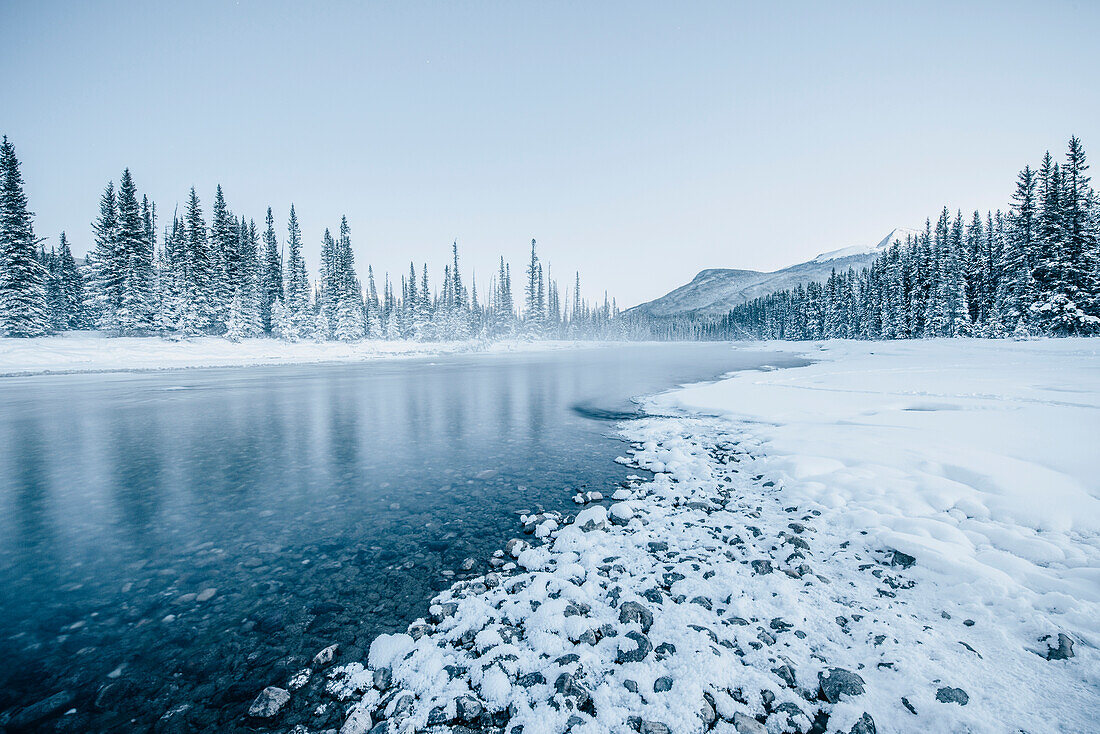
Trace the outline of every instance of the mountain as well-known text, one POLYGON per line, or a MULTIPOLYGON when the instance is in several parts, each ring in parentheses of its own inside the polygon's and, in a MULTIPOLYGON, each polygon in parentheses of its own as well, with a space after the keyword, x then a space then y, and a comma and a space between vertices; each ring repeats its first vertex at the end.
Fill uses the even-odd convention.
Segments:
POLYGON ((723 315, 736 306, 758 297, 789 288, 810 281, 824 282, 834 269, 843 273, 850 267, 859 270, 867 266, 896 240, 904 241, 907 235, 917 235, 916 229, 896 228, 876 244, 870 246, 858 245, 820 254, 812 260, 771 272, 716 268, 703 270, 690 282, 657 299, 631 308, 627 313, 638 313, 654 317, 665 317, 685 315, 723 315))

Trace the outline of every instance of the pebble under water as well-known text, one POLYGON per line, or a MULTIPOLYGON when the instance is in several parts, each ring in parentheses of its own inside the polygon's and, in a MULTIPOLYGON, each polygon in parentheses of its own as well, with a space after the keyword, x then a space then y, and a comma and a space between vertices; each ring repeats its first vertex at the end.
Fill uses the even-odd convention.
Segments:
MULTIPOLYGON (((484 573, 489 555, 518 533, 521 512, 576 509, 570 498, 579 489, 607 489, 630 473, 613 461, 623 451, 610 422, 637 415, 628 398, 785 359, 772 353, 734 351, 722 344, 618 345, 556 352, 458 356, 355 364, 2 378, 0 385, 0 599, 0 656, 0 727, 13 731, 151 731, 171 708, 189 703, 188 725, 201 730, 244 731, 260 728, 245 715, 250 702, 265 685, 281 685, 323 647, 337 643, 343 660, 362 659, 376 634, 403 630, 426 611, 428 600, 459 577, 484 573)), ((343 712, 333 709, 328 726, 338 726, 343 712)))

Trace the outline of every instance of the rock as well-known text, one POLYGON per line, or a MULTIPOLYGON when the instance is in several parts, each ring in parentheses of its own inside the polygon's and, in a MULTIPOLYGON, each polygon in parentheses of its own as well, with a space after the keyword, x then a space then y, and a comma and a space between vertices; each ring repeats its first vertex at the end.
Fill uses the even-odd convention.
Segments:
POLYGON ((734 714, 733 722, 735 731, 739 734, 767 734, 767 728, 755 719, 743 713, 738 712, 734 714))
POLYGON ((627 502, 620 502, 610 506, 610 519, 613 525, 626 526, 634 516, 633 508, 627 502))
POLYGON ((668 726, 660 722, 642 720, 640 717, 632 716, 627 719, 628 725, 640 734, 672 734, 668 726))
POLYGON ((859 675, 842 668, 830 668, 826 674, 819 673, 820 695, 829 703, 837 703, 842 695, 852 696, 864 694, 864 681, 859 675))
POLYGON ((572 675, 568 673, 562 673, 555 681, 554 688, 556 692, 567 698, 572 698, 575 702, 577 709, 584 710, 590 702, 590 695, 587 689, 572 675))
POLYGON ((638 683, 631 679, 626 679, 623 681, 623 685, 629 692, 637 693, 639 689, 638 683))
POLYGON ((123 679, 107 684, 99 689, 94 700, 94 706, 100 710, 116 710, 121 703, 136 694, 134 685, 130 681, 123 679))
POLYGON ((536 526, 534 532, 536 538, 543 539, 548 538, 554 531, 558 529, 558 524, 556 520, 552 519, 548 519, 536 526))
POLYGON ((540 672, 533 672, 519 677, 516 682, 520 687, 528 688, 537 685, 545 684, 546 682, 545 676, 540 672))
POLYGON ((786 664, 785 664, 777 668, 772 669, 772 672, 776 675, 790 688, 796 688, 796 678, 795 673, 792 667, 786 664))
POLYGON ((456 714, 459 720, 467 723, 472 722, 480 716, 484 709, 481 703, 471 696, 464 695, 456 699, 456 714))
POLYGON ((850 730, 849 734, 876 734, 876 728, 873 719, 868 713, 864 712, 859 720, 857 720, 850 730))
POLYGON ((199 592, 196 596, 196 601, 200 602, 204 602, 208 601, 214 597, 217 592, 217 588, 205 588, 199 592))
POLYGON ((602 506, 593 506, 582 511, 575 517, 575 524, 581 531, 588 532, 606 528, 608 520, 607 515, 607 510, 602 506))
POLYGON ((916 558, 913 556, 897 550, 891 548, 890 565, 899 566, 906 569, 912 566, 916 563, 916 558))
POLYGON ((384 734, 388 734, 388 722, 382 722, 377 726, 372 726, 370 707, 361 703, 352 707, 340 729, 340 734, 384 734), (379 730, 378 726, 387 725, 384 729, 379 730))
POLYGON ((578 616, 585 617, 589 615, 591 611, 591 607, 587 604, 583 603, 569 602, 564 612, 563 616, 567 617, 574 616, 578 616))
POLYGON ((505 546, 505 553, 513 558, 518 558, 519 556, 529 545, 525 540, 514 538, 508 541, 505 546))
POLYGON ((668 543, 661 541, 654 541, 648 543, 648 550, 653 553, 657 552, 666 551, 668 550, 668 543))
POLYGON ((956 703, 962 706, 967 705, 969 698, 968 694, 963 690, 959 688, 949 687, 942 687, 937 690, 936 697, 937 701, 944 703, 956 703))
MULTIPOLYGON (((371 643, 368 653, 368 667, 374 671, 382 667, 391 667, 394 662, 404 656, 413 646, 414 641, 408 634, 382 634, 375 638, 371 643)), ((442 605, 452 607, 448 614, 453 614, 457 609, 457 604, 442 605)))
POLYGON ((620 641, 616 660, 618 663, 635 662, 639 662, 645 659, 653 649, 652 643, 646 635, 635 631, 629 631, 624 637, 635 642, 635 646, 631 646, 620 641))
POLYGON ((308 668, 304 668, 295 673, 290 679, 287 686, 288 690, 292 692, 299 690, 308 684, 312 674, 312 671, 308 668))
POLYGON ((391 711, 391 720, 401 720, 408 716, 412 711, 415 704, 415 698, 413 694, 407 691, 402 691, 395 696, 391 711))
POLYGON ((676 653, 676 647, 671 643, 665 642, 655 647, 654 652, 656 660, 663 660, 676 653))
POLYGON ((189 734, 192 730, 191 724, 188 720, 188 713, 192 707, 191 704, 184 703, 174 706, 167 711, 158 719, 153 728, 154 734, 189 734))
POLYGON ((759 560, 752 560, 751 565, 755 573, 762 575, 770 574, 773 570, 771 561, 766 559, 761 559, 759 560))
POLYGON ((75 699, 75 695, 68 691, 61 691, 23 709, 10 720, 10 725, 14 728, 29 728, 34 724, 69 707, 75 699))
POLYGON ((380 691, 384 691, 388 690, 392 683, 392 670, 388 667, 383 667, 376 669, 373 673, 373 686, 380 691))
MULTIPOLYGON (((449 617, 454 615, 457 611, 458 607, 457 603, 449 602, 442 604, 434 604, 429 607, 429 613, 434 622, 439 623, 449 617)), ((494 557, 491 561, 498 561, 498 565, 503 565, 503 561, 494 557)))
POLYGON ((653 615, 645 606, 637 602, 629 601, 621 605, 619 611, 619 622, 623 624, 628 624, 634 622, 639 623, 643 633, 648 633, 653 623, 653 615))
POLYGON ((693 597, 689 602, 703 607, 708 610, 708 611, 712 609, 712 602, 708 597, 700 596, 693 597))
POLYGON ((259 693, 248 710, 248 715, 254 718, 266 719, 275 718, 290 699, 290 695, 287 690, 273 686, 268 686, 259 693))
POLYGON ((1062 660, 1074 657, 1073 646, 1073 641, 1065 633, 1059 633, 1057 637, 1058 646, 1049 648, 1045 657, 1048 660, 1062 660))
POLYGON ((712 726, 717 719, 717 713, 713 696, 705 692, 703 695, 703 700, 699 710, 699 714, 705 725, 712 726))
POLYGON ((653 686, 653 691, 656 693, 666 692, 672 690, 674 680, 668 676, 663 676, 656 679, 653 686))
MULTIPOLYGON (((788 702, 783 702, 774 707, 775 712, 786 714, 791 724, 797 727, 801 726, 800 719, 804 719, 808 726, 810 722, 810 717, 795 704, 788 702)), ((804 730, 799 728, 798 731, 804 730)), ((782 718, 779 722, 782 723, 782 718)))
POLYGON ((281 631, 285 626, 286 621, 285 616, 282 612, 275 612, 273 613, 264 615, 256 620, 255 629, 263 634, 268 635, 281 631))
POLYGON ((466 572, 472 571, 476 565, 476 560, 472 558, 466 558, 461 565, 461 569, 466 572))
POLYGON ((333 644, 319 651, 313 658, 311 662, 311 666, 313 670, 321 670, 332 664, 338 654, 339 644, 333 644))

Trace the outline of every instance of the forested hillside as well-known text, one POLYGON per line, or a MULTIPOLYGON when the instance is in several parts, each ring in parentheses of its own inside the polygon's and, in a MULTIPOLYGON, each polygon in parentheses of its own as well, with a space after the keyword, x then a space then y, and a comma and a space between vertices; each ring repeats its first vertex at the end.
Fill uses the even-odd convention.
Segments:
POLYGON ((1058 162, 1047 152, 1036 171, 1028 166, 1019 173, 1009 210, 967 216, 944 208, 934 221, 928 220, 922 233, 897 241, 866 270, 834 272, 825 284, 809 283, 762 297, 737 307, 717 323, 670 325, 669 333, 697 331, 713 338, 821 339, 826 338, 894 339, 929 337, 1032 335, 1079 335, 1100 332, 1100 203, 1090 183, 1085 153, 1077 137, 1071 138, 1063 161, 1058 162))

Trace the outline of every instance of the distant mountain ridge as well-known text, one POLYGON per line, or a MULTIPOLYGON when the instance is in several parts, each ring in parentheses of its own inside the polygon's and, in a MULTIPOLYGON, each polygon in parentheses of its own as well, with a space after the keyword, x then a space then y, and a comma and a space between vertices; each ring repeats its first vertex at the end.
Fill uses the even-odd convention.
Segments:
POLYGON ((916 235, 918 231, 905 228, 896 228, 876 244, 869 246, 859 245, 822 253, 811 260, 771 272, 736 269, 713 268, 700 271, 692 281, 658 298, 631 308, 627 313, 636 313, 658 318, 686 315, 700 315, 709 316, 725 314, 734 307, 770 293, 794 287, 799 283, 812 281, 821 282, 827 279, 833 270, 845 271, 850 267, 858 270, 867 266, 896 240, 904 241, 907 235, 916 235))

